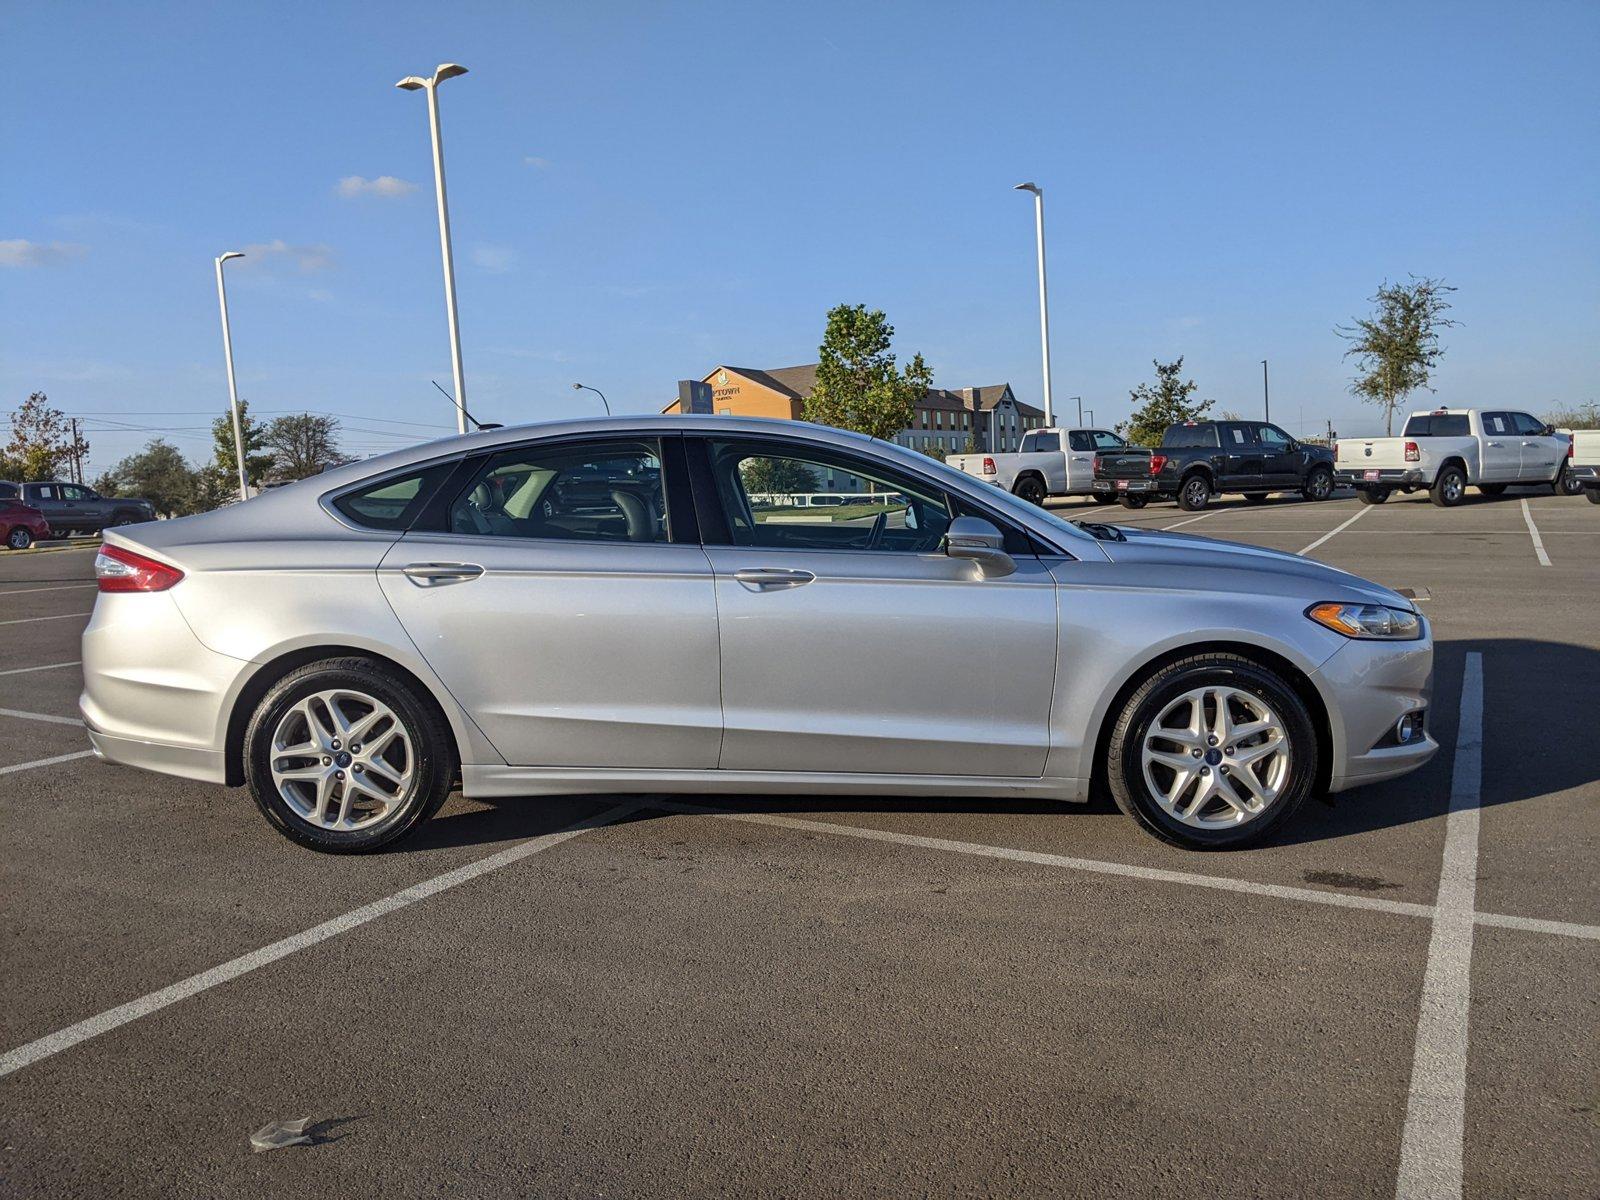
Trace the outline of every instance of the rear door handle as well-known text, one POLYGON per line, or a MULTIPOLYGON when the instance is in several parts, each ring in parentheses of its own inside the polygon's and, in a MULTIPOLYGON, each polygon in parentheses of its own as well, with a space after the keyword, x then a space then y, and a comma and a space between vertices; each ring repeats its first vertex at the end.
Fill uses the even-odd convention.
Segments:
POLYGON ((816 575, 805 570, 769 568, 752 568, 739 570, 734 573, 734 579, 749 590, 762 592, 792 588, 802 586, 813 581, 816 575))
POLYGON ((476 564, 431 562, 407 564, 401 572, 419 587, 432 587, 469 581, 480 577, 484 572, 482 567, 476 564))

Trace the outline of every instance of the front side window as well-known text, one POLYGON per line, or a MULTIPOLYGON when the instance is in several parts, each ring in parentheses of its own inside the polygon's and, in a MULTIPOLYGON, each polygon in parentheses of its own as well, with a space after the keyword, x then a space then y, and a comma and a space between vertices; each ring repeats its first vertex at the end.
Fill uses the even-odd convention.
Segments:
POLYGON ((1113 433, 1099 430, 1092 432, 1093 449, 1100 451, 1118 450, 1125 449, 1127 445, 1124 440, 1113 433))
POLYGON ((940 549, 951 518, 946 495, 935 486, 906 479, 873 463, 825 450, 768 443, 710 442, 707 448, 712 480, 728 525, 728 543, 740 546, 809 549, 873 550, 930 553, 940 549), (828 489, 828 480, 847 480, 850 491, 828 489))
POLYGON ((466 488, 451 503, 447 517, 448 532, 465 535, 622 542, 667 542, 667 513, 659 446, 653 439, 524 446, 503 451, 489 458, 466 488))
POLYGON ((1515 425, 1517 432, 1525 436, 1544 436, 1545 424, 1526 413, 1517 412, 1510 414, 1515 425))
POLYGON ((1276 427, 1268 425, 1261 425, 1256 427, 1260 442, 1268 450, 1281 451, 1287 449, 1289 442, 1288 436, 1276 427))

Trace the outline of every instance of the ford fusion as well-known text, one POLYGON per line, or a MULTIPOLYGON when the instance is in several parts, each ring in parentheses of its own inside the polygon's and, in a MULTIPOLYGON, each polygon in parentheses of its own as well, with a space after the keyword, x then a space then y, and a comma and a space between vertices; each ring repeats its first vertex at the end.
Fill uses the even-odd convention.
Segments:
POLYGON ((821 426, 751 419, 667 416, 569 422, 478 432, 350 465, 213 513, 108 531, 96 564, 99 596, 84 638, 82 714, 97 754, 110 761, 248 790, 265 818, 289 839, 322 852, 369 851, 415 831, 458 785, 469 798, 631 792, 975 797, 1078 803, 1103 790, 1148 833, 1187 848, 1235 847, 1266 837, 1309 796, 1396 776, 1422 765, 1437 749, 1426 728, 1433 652, 1427 621, 1398 593, 1311 560, 1192 536, 1066 521, 906 449, 821 426))

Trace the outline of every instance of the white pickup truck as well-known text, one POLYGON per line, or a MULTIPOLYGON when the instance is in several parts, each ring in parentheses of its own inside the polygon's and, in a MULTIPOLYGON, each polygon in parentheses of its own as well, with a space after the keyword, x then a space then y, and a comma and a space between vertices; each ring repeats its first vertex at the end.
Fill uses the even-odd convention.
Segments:
POLYGON ((1581 489, 1591 503, 1600 504, 1600 430, 1578 430, 1573 433, 1567 466, 1568 491, 1581 489))
POLYGON ((1393 491, 1429 490, 1434 504, 1451 507, 1462 502, 1469 485, 1488 495, 1498 495, 1513 485, 1545 484, 1560 494, 1564 487, 1569 440, 1538 419, 1521 411, 1440 408, 1411 414, 1400 436, 1362 439, 1340 438, 1336 445, 1336 482, 1354 486, 1362 503, 1382 504, 1393 491))
POLYGON ((1110 503, 1115 496, 1094 491, 1094 459, 1097 452, 1126 450, 1129 443, 1109 430, 1090 428, 1041 428, 1024 434, 1017 452, 951 455, 946 461, 952 466, 1041 506, 1048 495, 1092 495, 1098 503, 1110 503))

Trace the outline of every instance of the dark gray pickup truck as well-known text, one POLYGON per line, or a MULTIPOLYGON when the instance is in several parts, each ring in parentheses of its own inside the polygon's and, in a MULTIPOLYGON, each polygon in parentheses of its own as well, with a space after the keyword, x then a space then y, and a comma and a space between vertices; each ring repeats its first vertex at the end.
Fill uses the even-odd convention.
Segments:
POLYGON ((154 507, 148 500, 124 497, 107 498, 82 485, 58 481, 20 483, 0 481, 0 499, 14 499, 38 509, 49 523, 53 537, 65 537, 77 533, 89 534, 97 533, 106 528, 153 520, 157 517, 154 507))
POLYGON ((1204 508, 1215 494, 1240 493, 1250 502, 1263 502, 1272 492, 1297 492, 1311 500, 1327 500, 1334 486, 1334 461, 1331 449, 1302 443, 1268 422, 1228 420, 1191 422, 1168 427, 1161 446, 1153 451, 1137 448, 1095 454, 1093 486, 1097 494, 1116 497, 1125 507, 1142 507, 1151 497, 1174 496, 1182 509, 1195 512, 1204 508))

